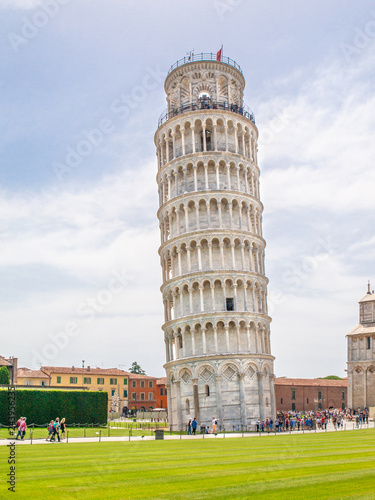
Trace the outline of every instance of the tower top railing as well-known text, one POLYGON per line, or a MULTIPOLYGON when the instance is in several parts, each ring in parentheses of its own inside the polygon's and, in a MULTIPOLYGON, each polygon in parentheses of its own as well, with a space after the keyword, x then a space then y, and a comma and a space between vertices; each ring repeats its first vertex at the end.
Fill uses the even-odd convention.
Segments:
POLYGON ((171 66, 168 72, 168 75, 173 71, 179 67, 189 63, 203 61, 210 61, 221 62, 229 65, 233 67, 239 71, 243 75, 242 69, 237 62, 230 58, 225 56, 220 56, 219 61, 217 58, 217 53, 202 53, 196 54, 192 53, 179 60, 171 66))
POLYGON ((231 112, 239 114, 246 118, 255 124, 255 119, 254 114, 250 108, 244 104, 240 105, 233 103, 234 104, 223 101, 213 101, 210 99, 206 99, 191 103, 187 103, 181 106, 172 108, 170 110, 166 109, 160 116, 158 120, 158 128, 169 119, 181 114, 196 111, 212 109, 217 110, 222 110, 231 112))

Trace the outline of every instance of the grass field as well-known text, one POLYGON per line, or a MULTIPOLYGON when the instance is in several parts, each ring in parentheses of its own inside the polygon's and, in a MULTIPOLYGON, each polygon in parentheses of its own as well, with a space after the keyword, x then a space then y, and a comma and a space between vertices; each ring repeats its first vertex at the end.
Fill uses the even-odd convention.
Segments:
MULTIPOLYGON (((5 479, 1 483, 0 498, 40 499, 99 499, 103 500, 136 499, 232 499, 249 498, 272 499, 375 499, 375 430, 365 430, 307 435, 283 435, 266 437, 193 440, 83 443, 71 444, 29 445, 17 447, 17 476, 16 495, 6 494, 5 479)), ((5 446, 1 450, 4 457, 5 446)))
MULTIPOLYGON (((112 437, 128 436, 131 429, 131 436, 149 435, 147 436, 154 435, 154 428, 167 428, 168 424, 159 422, 153 423, 148 423, 118 422, 110 422, 110 429, 108 434, 108 428, 105 426, 96 427, 84 426, 79 427, 77 426, 68 426, 67 429, 69 432, 69 437, 96 437, 100 429, 102 437, 110 435, 112 437)), ((30 430, 33 430, 33 439, 42 439, 47 437, 47 426, 37 427, 33 428, 30 426, 26 433, 26 439, 30 439, 30 430)), ((0 439, 8 439, 8 429, 5 427, 0 428, 0 439)))

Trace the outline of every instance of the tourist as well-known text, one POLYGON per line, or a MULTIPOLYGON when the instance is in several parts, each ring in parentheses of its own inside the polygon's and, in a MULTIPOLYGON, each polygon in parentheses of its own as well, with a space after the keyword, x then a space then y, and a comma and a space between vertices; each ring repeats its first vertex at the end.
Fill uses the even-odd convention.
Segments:
POLYGON ((48 432, 48 436, 46 440, 46 441, 50 441, 52 437, 53 431, 53 426, 54 422, 55 421, 51 420, 47 428, 48 432))
POLYGON ((16 425, 18 430, 16 438, 17 441, 18 439, 18 437, 22 438, 21 428, 20 430, 20 428, 23 417, 20 417, 18 420, 16 425))
POLYGON ((187 425, 187 435, 191 435, 192 433, 192 422, 191 418, 190 418, 187 425))
POLYGON ((20 425, 19 429, 21 432, 21 440, 24 440, 27 428, 26 421, 26 417, 23 417, 21 422, 20 425))
POLYGON ((61 438, 61 439, 65 439, 65 428, 66 430, 65 418, 62 418, 61 422, 60 422, 61 438))
POLYGON ((195 416, 192 422, 192 431, 193 435, 196 435, 196 431, 198 423, 197 422, 196 418, 195 416))
POLYGON ((59 418, 56 418, 56 419, 53 425, 53 434, 51 440, 51 441, 55 441, 55 437, 56 435, 59 443, 60 441, 60 437, 59 432, 60 426, 59 422, 59 418))
POLYGON ((215 417, 213 417, 212 422, 212 432, 216 434, 217 426, 217 421, 215 417))

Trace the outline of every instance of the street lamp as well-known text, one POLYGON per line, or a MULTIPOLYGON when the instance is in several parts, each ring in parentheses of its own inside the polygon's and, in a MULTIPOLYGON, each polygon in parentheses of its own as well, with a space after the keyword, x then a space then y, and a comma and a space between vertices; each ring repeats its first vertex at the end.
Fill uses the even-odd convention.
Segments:
POLYGON ((82 360, 82 386, 84 386, 84 366, 85 360, 82 360))

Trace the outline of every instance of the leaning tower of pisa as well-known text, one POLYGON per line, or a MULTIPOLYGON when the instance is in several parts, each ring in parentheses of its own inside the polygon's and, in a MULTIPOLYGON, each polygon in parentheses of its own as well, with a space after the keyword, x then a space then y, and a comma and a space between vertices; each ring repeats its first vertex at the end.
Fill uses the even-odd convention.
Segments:
POLYGON ((168 109, 160 117, 155 137, 158 166, 157 178, 160 206, 158 213, 161 236, 160 256, 163 276, 162 292, 165 320, 163 327, 166 353, 166 368, 169 420, 173 431, 185 428, 188 419, 196 417, 200 424, 209 424, 214 416, 225 429, 240 428, 253 424, 257 418, 264 419, 275 415, 273 359, 270 348, 270 318, 267 313, 267 281, 264 268, 265 241, 262 235, 262 205, 259 194, 259 168, 257 164, 257 143, 258 133, 253 114, 243 101, 245 82, 241 67, 230 58, 218 57, 214 54, 193 54, 173 64, 164 82, 168 109))

